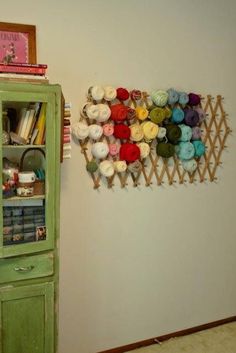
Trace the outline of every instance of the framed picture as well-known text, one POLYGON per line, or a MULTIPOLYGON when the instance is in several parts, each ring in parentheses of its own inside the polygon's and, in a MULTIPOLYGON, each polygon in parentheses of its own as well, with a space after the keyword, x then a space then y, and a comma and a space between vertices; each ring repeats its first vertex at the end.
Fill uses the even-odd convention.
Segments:
POLYGON ((18 24, 10 23, 0 22, 0 63, 6 63, 4 64, 15 63, 25 63, 36 64, 36 27, 33 25, 18 24))

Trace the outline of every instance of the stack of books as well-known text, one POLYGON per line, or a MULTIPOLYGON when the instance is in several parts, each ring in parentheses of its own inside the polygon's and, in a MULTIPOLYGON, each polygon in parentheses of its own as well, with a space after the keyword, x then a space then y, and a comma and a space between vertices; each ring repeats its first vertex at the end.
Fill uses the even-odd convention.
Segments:
POLYGON ((64 115, 63 126, 64 124, 63 131, 63 159, 70 159, 71 157, 71 103, 65 103, 64 108, 64 115))
POLYGON ((46 75, 47 65, 45 64, 38 64, 16 63, 12 63, 6 64, 0 63, 0 80, 3 81, 15 81, 19 82, 40 83, 48 83, 49 81, 46 75))
POLYGON ((19 144, 44 145, 45 143, 45 136, 46 114, 46 103, 36 102, 37 103, 32 103, 27 107, 23 107, 20 112, 16 130, 10 132, 10 136, 13 143, 19 144))

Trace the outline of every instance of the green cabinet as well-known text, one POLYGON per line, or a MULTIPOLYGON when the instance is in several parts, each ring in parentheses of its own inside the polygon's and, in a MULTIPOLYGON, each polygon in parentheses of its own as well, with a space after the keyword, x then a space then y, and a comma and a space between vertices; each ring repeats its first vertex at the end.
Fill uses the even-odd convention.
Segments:
POLYGON ((57 348, 58 294, 58 267, 59 211, 61 131, 62 103, 62 95, 60 85, 15 83, 1 82, 0 87, 0 134, 2 138, 0 152, 0 178, 2 185, 2 192, 0 196, 0 338, 0 353, 56 353, 57 348))
POLYGON ((42 283, 44 284, 24 286, 15 288, 2 288, 0 292, 0 302, 1 332, 1 340, 0 353, 37 353, 54 352, 54 344, 53 340, 54 334, 54 292, 53 283, 42 283))

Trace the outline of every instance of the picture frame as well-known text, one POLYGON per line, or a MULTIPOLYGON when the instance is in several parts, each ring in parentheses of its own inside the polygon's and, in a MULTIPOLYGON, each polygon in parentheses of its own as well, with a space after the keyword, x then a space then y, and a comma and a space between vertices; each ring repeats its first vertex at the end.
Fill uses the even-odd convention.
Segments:
POLYGON ((32 25, 11 23, 4 22, 0 22, 0 63, 8 64, 11 63, 24 63, 35 64, 37 63, 36 50, 36 26, 32 25))

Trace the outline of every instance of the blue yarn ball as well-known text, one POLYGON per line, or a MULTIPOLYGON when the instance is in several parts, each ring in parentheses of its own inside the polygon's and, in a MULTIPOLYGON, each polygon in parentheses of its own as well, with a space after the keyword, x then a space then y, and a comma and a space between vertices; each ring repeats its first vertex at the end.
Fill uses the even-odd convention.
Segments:
POLYGON ((177 155, 179 159, 184 160, 188 160, 193 158, 195 153, 195 150, 193 144, 189 142, 181 142, 176 146, 175 150, 177 155))
POLYGON ((189 97, 187 93, 183 92, 179 92, 179 103, 182 105, 186 105, 188 102, 189 101, 189 97))
POLYGON ((192 143, 194 147, 195 152, 194 155, 196 157, 202 157, 200 156, 204 155, 206 149, 204 143, 200 140, 194 140, 196 141, 192 141, 192 143))
POLYGON ((184 124, 179 124, 181 125, 178 125, 181 130, 181 136, 179 140, 179 141, 186 142, 191 140, 192 136, 192 131, 191 127, 188 126, 184 124))
POLYGON ((175 108, 172 110, 172 114, 171 121, 174 123, 179 123, 183 121, 184 119, 184 111, 180 108, 175 108))
POLYGON ((184 160, 182 161, 182 165, 183 169, 190 173, 193 173, 197 168, 197 161, 195 159, 192 159, 188 160, 184 160))
POLYGON ((172 105, 178 102, 179 98, 179 95, 177 91, 172 88, 171 88, 167 90, 168 96, 168 104, 172 105))

